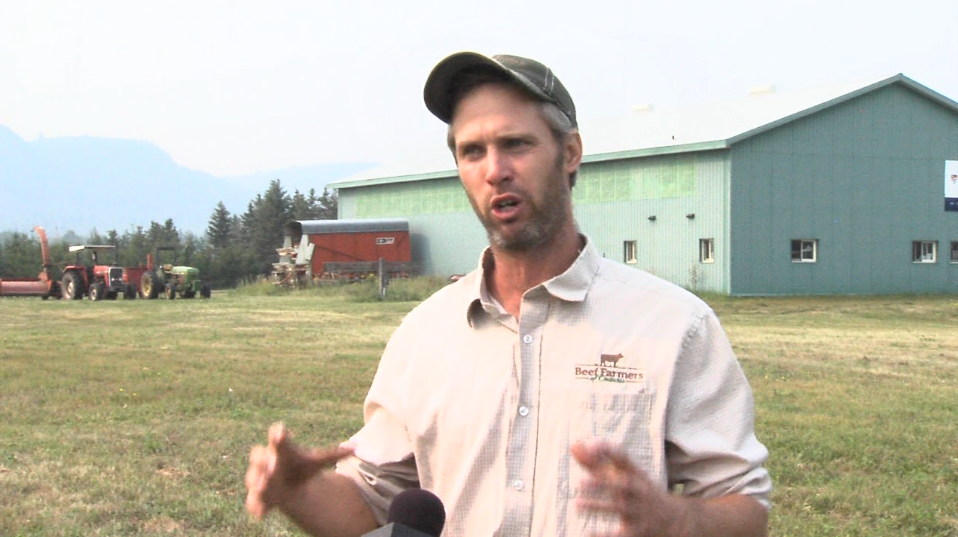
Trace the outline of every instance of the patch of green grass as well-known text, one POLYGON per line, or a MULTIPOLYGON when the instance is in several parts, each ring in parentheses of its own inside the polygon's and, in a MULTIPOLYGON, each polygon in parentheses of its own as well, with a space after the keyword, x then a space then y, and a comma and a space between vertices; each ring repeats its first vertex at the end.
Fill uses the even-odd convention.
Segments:
MULTIPOLYGON (((267 426, 278 419, 287 422, 299 441, 314 446, 337 444, 361 426, 361 405, 384 345, 402 317, 445 280, 394 280, 380 302, 375 281, 290 291, 252 284, 236 292, 215 292, 212 300, 55 301, 3 298, 0 306, 0 536, 285 536, 299 533, 280 515, 252 523, 243 508, 245 468, 250 445, 264 443, 267 426)), ((958 339, 958 303, 953 296, 737 298, 707 297, 722 319, 755 392, 758 435, 772 452, 768 463, 775 485, 770 526, 772 536, 957 536, 958 527, 958 339)))
POLYGON ((771 451, 769 465, 774 481, 771 535, 862 535, 957 536, 958 524, 954 507, 958 502, 958 405, 958 337, 954 336, 958 310, 953 297, 932 296, 899 297, 810 297, 723 299, 710 301, 723 321, 755 392, 758 435, 771 451))

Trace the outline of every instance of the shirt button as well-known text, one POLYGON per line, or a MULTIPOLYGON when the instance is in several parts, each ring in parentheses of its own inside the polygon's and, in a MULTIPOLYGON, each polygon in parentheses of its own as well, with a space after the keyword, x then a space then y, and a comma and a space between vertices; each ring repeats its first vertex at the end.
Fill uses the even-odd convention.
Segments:
POLYGON ((519 491, 523 490, 524 486, 524 482, 521 480, 515 480, 513 483, 513 488, 514 486, 515 490, 519 491))
POLYGON ((525 334, 522 339, 524 343, 528 344, 532 343, 533 339, 533 337, 529 334, 525 334))
POLYGON ((521 406, 518 410, 519 415, 523 417, 527 416, 529 413, 529 408, 525 406, 521 406))

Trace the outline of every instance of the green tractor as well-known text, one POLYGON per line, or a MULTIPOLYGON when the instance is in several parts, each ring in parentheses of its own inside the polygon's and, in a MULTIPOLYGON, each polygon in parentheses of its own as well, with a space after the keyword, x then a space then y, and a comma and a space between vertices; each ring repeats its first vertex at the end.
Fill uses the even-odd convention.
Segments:
POLYGON ((162 294, 168 299, 173 300, 178 293, 181 298, 193 298, 198 294, 203 298, 210 298, 211 292, 209 286, 202 283, 199 276, 199 269, 192 267, 175 265, 176 248, 172 246, 158 246, 152 255, 148 254, 146 271, 142 275, 140 281, 140 292, 143 298, 152 299, 158 298, 162 294), (173 251, 173 263, 163 264, 158 262, 160 251, 173 251))

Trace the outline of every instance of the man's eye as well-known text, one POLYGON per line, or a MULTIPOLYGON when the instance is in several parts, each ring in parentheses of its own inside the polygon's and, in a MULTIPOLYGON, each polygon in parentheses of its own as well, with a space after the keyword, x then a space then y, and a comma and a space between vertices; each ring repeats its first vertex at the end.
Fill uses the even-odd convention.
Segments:
POLYGON ((464 158, 477 156, 481 153, 481 149, 477 146, 464 146, 459 150, 460 157, 464 158))
POLYGON ((509 149, 518 149, 523 148, 529 145, 528 141, 524 139, 509 139, 504 142, 504 148, 509 149))

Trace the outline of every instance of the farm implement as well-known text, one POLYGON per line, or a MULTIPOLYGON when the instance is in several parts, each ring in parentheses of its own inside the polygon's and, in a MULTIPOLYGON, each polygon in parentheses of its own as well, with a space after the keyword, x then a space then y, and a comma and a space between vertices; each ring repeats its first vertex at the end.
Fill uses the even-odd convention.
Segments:
POLYGON ((39 235, 41 246, 41 254, 42 260, 41 271, 36 279, 26 278, 0 278, 0 296, 38 296, 45 300, 51 297, 60 298, 60 286, 53 275, 53 265, 44 228, 38 226, 33 229, 39 235))

